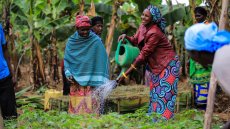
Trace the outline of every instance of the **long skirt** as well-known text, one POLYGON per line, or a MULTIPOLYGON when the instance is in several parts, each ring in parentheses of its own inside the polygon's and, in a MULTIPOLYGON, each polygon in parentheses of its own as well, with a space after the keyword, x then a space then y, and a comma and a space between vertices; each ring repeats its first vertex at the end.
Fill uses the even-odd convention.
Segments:
POLYGON ((209 83, 199 84, 194 84, 194 95, 195 93, 194 97, 195 101, 195 105, 199 106, 204 105, 208 104, 207 103, 207 100, 209 85, 211 83, 207 82, 209 83))
POLYGON ((4 119, 12 119, 17 117, 16 101, 14 89, 12 80, 11 76, 9 76, 3 79, 0 79, 0 103, 2 115, 4 119))
POLYGON ((160 74, 156 75, 155 76, 152 72, 151 74, 151 78, 149 83, 150 85, 150 100, 148 113, 156 112, 156 113, 160 114, 163 118, 167 120, 173 117, 174 115, 174 109, 176 101, 177 89, 177 87, 179 80, 180 63, 177 56, 176 56, 160 74))
POLYGON ((94 113, 99 114, 99 108, 97 100, 94 96, 93 94, 92 96, 93 91, 93 87, 87 86, 81 86, 78 84, 73 84, 75 85, 71 85, 70 90, 70 95, 69 112, 71 114, 89 114, 94 113))

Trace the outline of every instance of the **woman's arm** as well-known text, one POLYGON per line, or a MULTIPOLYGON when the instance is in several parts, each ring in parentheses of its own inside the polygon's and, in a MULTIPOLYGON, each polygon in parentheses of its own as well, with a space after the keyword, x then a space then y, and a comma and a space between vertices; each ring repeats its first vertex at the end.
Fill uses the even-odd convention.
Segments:
MULTIPOLYGON (((0 45, 2 45, 3 55, 7 63, 7 65, 9 69, 11 76, 14 77, 14 76, 13 75, 13 71, 11 66, 10 57, 8 49, 6 39, 5 41, 5 36, 4 31, 1 25, 0 26, 0 45)), ((14 79, 13 77, 13 82, 14 80, 14 79)))
POLYGON ((122 80, 126 78, 125 76, 127 76, 131 71, 136 70, 136 67, 144 62, 145 62, 145 61, 148 57, 148 56, 154 52, 154 50, 159 42, 160 38, 159 37, 156 33, 153 33, 146 41, 144 46, 141 51, 139 55, 134 62, 133 62, 125 73, 123 73, 124 75, 120 77, 117 81, 118 81, 118 83, 122 81, 122 80))
POLYGON ((135 66, 141 64, 147 60, 148 56, 152 54, 154 51, 154 50, 159 42, 160 40, 160 38, 158 34, 156 33, 152 33, 151 36, 150 35, 148 39, 146 39, 145 44, 141 51, 140 52, 139 56, 137 57, 133 64, 135 64, 135 66))
POLYGON ((138 46, 138 37, 139 31, 137 31, 137 33, 132 36, 127 36, 127 34, 125 38, 131 42, 132 44, 136 46, 137 44, 138 46))
POLYGON ((136 34, 135 34, 132 36, 128 36, 125 34, 123 34, 118 37, 118 41, 122 40, 122 42, 125 38, 130 41, 133 45, 137 45, 138 43, 138 37, 139 31, 137 31, 136 34))

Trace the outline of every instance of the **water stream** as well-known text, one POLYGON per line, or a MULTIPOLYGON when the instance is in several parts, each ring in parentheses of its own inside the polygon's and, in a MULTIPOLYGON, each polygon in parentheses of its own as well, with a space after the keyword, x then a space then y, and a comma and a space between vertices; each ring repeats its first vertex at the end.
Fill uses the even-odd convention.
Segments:
POLYGON ((100 86, 93 91, 92 96, 92 97, 97 99, 98 105, 97 103, 98 107, 97 105, 98 110, 96 110, 100 112, 98 113, 101 114, 104 112, 104 106, 106 99, 112 91, 117 85, 117 84, 116 80, 111 80, 106 83, 100 86))

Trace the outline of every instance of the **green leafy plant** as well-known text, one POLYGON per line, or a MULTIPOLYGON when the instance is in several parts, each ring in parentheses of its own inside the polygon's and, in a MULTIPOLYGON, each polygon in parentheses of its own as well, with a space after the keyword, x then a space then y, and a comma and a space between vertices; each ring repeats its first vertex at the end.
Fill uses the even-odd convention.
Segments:
MULTIPOLYGON (((32 128, 47 129, 60 128, 65 129, 69 128, 74 129, 82 128, 95 129, 109 128, 116 129, 150 129, 148 128, 155 129, 201 129, 203 126, 203 112, 196 110, 187 110, 180 113, 176 114, 174 118, 168 121, 162 120, 159 115, 155 114, 147 115, 146 112, 148 107, 146 106, 138 110, 134 113, 120 114, 114 112, 104 115, 98 116, 94 114, 82 115, 72 115, 65 112, 56 111, 52 110, 47 112, 42 111, 44 110, 35 109, 36 107, 32 105, 28 105, 21 108, 22 113, 17 120, 13 121, 6 121, 5 124, 6 128, 11 129, 17 127, 23 129, 32 128), (153 122, 153 118, 158 120, 157 122, 153 122)), ((221 123, 216 123, 213 127, 213 129, 217 129, 220 128, 221 123)))

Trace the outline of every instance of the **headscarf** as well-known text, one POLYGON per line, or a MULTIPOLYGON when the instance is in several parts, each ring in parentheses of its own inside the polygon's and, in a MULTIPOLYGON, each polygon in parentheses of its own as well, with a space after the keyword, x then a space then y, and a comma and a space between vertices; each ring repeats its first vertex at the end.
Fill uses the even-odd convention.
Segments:
POLYGON ((78 15, 77 17, 76 15, 76 20, 75 25, 77 28, 82 27, 87 27, 91 26, 89 17, 88 16, 78 15))
POLYGON ((206 51, 210 52, 214 52, 218 49, 227 44, 230 44, 230 34, 228 31, 224 30, 218 31, 218 29, 217 25, 213 22, 209 24, 199 23, 198 23, 192 26, 186 30, 184 39, 185 41, 185 47, 187 50, 206 51))
POLYGON ((153 19, 151 20, 159 26, 163 33, 164 31, 165 33, 166 22, 164 18, 162 16, 160 12, 159 8, 155 7, 157 6, 150 5, 146 8, 149 9, 153 19))

